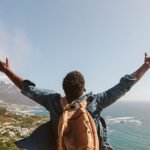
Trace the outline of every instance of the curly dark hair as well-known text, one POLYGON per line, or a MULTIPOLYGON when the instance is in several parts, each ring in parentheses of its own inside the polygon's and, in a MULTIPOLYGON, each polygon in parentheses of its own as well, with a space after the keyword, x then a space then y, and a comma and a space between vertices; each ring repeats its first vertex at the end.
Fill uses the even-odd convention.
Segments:
POLYGON ((63 89, 65 93, 68 100, 71 101, 79 98, 83 93, 85 89, 85 82, 84 77, 80 72, 76 71, 71 71, 73 72, 68 73, 65 77, 63 81, 63 89))

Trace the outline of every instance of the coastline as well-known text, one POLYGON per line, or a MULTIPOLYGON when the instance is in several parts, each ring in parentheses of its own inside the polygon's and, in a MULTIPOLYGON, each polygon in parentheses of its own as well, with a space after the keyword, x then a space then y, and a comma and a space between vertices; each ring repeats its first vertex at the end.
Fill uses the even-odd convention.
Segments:
MULTIPOLYGON (((22 138, 24 138, 28 136, 39 126, 45 122, 46 122, 50 119, 49 118, 41 114, 41 115, 32 114, 28 111, 30 107, 22 105, 9 104, 9 105, 5 103, 0 103, 0 150, 6 150, 11 149, 16 150, 20 150, 15 146, 14 141, 16 141, 22 138)), ((36 107, 34 108, 39 108, 37 107, 36 107)))
POLYGON ((22 115, 36 115, 43 116, 47 116, 49 115, 48 111, 45 111, 47 110, 43 107, 39 105, 31 106, 24 105, 18 104, 13 104, 5 102, 1 100, 0 101, 0 108, 4 108, 8 111, 12 111, 10 112, 15 114, 22 115))

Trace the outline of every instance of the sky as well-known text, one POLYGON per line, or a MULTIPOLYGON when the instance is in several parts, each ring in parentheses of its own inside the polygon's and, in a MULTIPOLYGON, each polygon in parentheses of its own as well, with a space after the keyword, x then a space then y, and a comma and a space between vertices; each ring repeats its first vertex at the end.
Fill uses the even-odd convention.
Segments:
MULTIPOLYGON (((144 52, 146 52, 150 55, 150 0, 76 0, 12 0, 0 0, 0 59, 4 61, 6 57, 8 57, 10 65, 13 71, 24 79, 29 79, 36 83, 37 87, 41 88, 54 90, 63 94, 62 85, 63 78, 69 71, 78 70, 85 76, 86 84, 86 90, 95 93, 99 93, 109 89, 118 83, 121 77, 122 77, 126 74, 130 74, 139 68, 144 63, 144 52)), ((150 72, 148 71, 145 75, 125 96, 120 99, 124 100, 150 100, 150 72)), ((4 74, 0 73, 0 79, 10 83, 4 74)))

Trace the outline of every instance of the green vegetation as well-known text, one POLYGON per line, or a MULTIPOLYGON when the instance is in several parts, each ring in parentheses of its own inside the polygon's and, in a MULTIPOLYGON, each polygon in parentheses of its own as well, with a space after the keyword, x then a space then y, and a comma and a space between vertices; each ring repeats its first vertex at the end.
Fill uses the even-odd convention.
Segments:
POLYGON ((1 141, 0 142, 0 150, 22 150, 24 149, 20 149, 15 146, 15 144, 13 144, 14 140, 12 139, 11 139, 10 140, 4 143, 1 141))
POLYGON ((24 115, 18 114, 16 114, 8 111, 4 108, 1 108, 0 106, 0 150, 22 150, 15 146, 14 141, 15 141, 30 135, 34 129, 38 127, 40 125, 49 120, 47 119, 49 118, 42 116, 24 115))

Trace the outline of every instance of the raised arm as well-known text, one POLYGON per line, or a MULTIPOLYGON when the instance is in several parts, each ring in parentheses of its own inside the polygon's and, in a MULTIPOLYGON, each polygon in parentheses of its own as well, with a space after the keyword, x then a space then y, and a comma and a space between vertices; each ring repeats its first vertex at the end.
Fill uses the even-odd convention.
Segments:
POLYGON ((150 57, 148 57, 147 53, 145 53, 145 57, 144 64, 137 70, 133 73, 132 74, 137 80, 135 81, 139 81, 146 72, 150 67, 150 57))
POLYGON ((21 91, 21 93, 38 103, 43 106, 47 108, 46 109, 52 112, 53 110, 53 106, 54 104, 52 103, 56 102, 57 101, 55 100, 60 98, 60 94, 54 92, 54 91, 42 89, 36 88, 36 85, 30 81, 28 80, 24 80, 20 77, 15 74, 10 68, 9 66, 8 59, 6 59, 6 62, 4 62, 0 61, 0 71, 6 74, 9 78, 21 91))
POLYGON ((116 85, 110 89, 102 93, 96 94, 95 97, 97 101, 98 105, 98 109, 101 110, 106 107, 110 105, 115 102, 115 101, 121 97, 130 90, 131 87, 138 81, 139 81, 146 72, 150 67, 150 56, 149 58, 145 52, 145 57, 144 64, 138 69, 133 73, 131 75, 127 75, 121 78, 120 82, 116 85))
POLYGON ((0 61, 0 71, 6 74, 11 81, 20 89, 21 89, 21 87, 23 80, 22 78, 18 76, 10 69, 8 60, 6 57, 6 62, 0 61))

